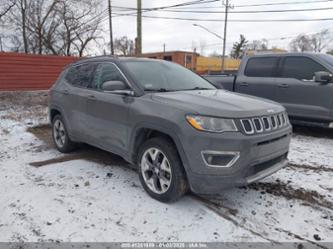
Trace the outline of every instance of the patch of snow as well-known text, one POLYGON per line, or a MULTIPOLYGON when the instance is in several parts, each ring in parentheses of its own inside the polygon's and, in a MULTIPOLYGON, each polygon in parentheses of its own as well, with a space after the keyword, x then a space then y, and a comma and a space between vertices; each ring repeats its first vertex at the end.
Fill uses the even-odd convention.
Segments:
POLYGON ((55 240, 77 242, 167 241, 230 242, 272 241, 276 242, 291 241, 309 241, 316 243, 319 236, 322 241, 333 241, 333 210, 326 204, 333 203, 333 172, 329 169, 333 169, 333 139, 324 136, 320 137, 297 133, 293 135, 289 155, 291 166, 281 170, 257 183, 245 188, 226 189, 219 197, 211 198, 188 195, 175 204, 164 204, 151 199, 142 189, 136 172, 124 166, 122 162, 109 164, 92 160, 76 158, 39 167, 33 167, 28 163, 62 157, 53 147, 26 131, 27 127, 47 123, 47 108, 41 105, 31 108, 32 112, 18 105, 0 110, 0 139, 2 143, 0 151, 0 241, 51 241, 55 240))

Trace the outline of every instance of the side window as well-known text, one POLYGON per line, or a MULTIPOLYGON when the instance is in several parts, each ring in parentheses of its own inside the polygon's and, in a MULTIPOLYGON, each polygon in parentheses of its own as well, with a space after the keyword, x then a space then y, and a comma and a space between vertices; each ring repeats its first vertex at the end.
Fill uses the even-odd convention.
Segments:
POLYGON ((257 58, 250 58, 247 63, 245 71, 245 75, 249 77, 274 77, 274 71, 277 64, 278 58, 274 57, 259 57, 257 58))
POLYGON ((301 80, 312 80, 314 76, 314 73, 320 71, 327 71, 323 66, 311 59, 306 57, 286 57, 284 61, 282 70, 281 75, 282 78, 293 78, 301 80))
POLYGON ((96 70, 93 78, 92 87, 99 90, 102 89, 102 85, 104 82, 111 81, 121 81, 125 83, 126 83, 126 81, 119 70, 116 66, 110 63, 102 63, 104 64, 99 64, 96 70))
POLYGON ((79 66, 75 66, 77 67, 73 67, 69 68, 66 74, 65 79, 69 84, 76 85, 77 83, 77 78, 79 71, 79 66))
POLYGON ((81 65, 75 66, 69 69, 65 77, 66 81, 74 86, 84 87, 86 88, 90 87, 93 74, 95 67, 95 65, 93 64, 83 64, 81 65))

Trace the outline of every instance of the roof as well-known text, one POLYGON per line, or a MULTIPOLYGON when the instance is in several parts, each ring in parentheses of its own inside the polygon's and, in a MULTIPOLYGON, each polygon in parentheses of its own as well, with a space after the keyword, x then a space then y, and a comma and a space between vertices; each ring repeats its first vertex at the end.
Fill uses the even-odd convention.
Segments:
POLYGON ((152 61, 153 59, 141 57, 121 57, 109 55, 104 55, 106 56, 102 56, 86 57, 81 59, 73 63, 72 65, 74 65, 86 62, 103 61, 109 61, 113 62, 122 61, 152 61))
POLYGON ((277 57, 282 56, 301 56, 308 55, 312 56, 315 55, 319 55, 320 53, 303 52, 299 52, 287 53, 284 52, 280 53, 263 53, 259 54, 247 55, 247 57, 262 57, 273 56, 277 57))

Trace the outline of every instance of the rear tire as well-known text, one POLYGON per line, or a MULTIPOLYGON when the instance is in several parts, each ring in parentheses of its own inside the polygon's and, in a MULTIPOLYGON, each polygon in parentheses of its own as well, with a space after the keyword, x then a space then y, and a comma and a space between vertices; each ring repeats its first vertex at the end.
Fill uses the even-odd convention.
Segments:
POLYGON ((150 196, 155 199, 162 202, 174 202, 178 200, 187 192, 188 186, 183 166, 176 149, 173 143, 169 139, 161 137, 156 137, 146 141, 139 150, 138 155, 138 165, 140 180, 143 187, 150 196))
POLYGON ((63 120, 62 116, 58 114, 53 118, 52 123, 52 135, 54 143, 56 147, 60 152, 64 153, 68 153, 73 151, 76 147, 76 143, 72 142, 69 137, 65 123, 63 120))

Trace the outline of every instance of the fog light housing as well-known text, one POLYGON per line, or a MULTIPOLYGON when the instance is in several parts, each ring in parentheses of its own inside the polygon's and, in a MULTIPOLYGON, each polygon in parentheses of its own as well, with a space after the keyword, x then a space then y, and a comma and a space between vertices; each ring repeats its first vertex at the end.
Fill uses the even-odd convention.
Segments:
POLYGON ((332 121, 329 125, 329 128, 333 128, 333 123, 332 121))
POLYGON ((203 160, 206 165, 210 167, 221 167, 225 168, 230 167, 237 161, 240 156, 240 153, 238 152, 222 151, 203 151, 201 152, 203 160))

